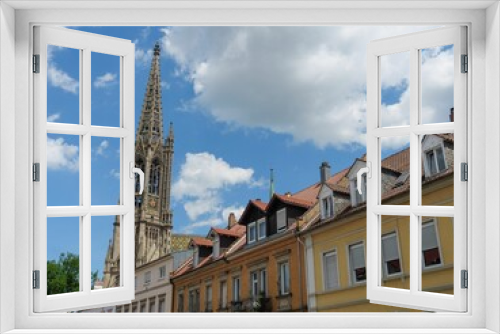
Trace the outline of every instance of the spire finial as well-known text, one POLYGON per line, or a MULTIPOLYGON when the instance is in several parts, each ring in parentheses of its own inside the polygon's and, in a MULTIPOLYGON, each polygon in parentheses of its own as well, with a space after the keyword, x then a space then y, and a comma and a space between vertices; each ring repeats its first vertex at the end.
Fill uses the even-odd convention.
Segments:
POLYGON ((156 41, 154 49, 154 53, 155 55, 159 55, 161 50, 160 48, 160 44, 159 41, 156 41))
POLYGON ((270 182, 269 195, 269 199, 271 199, 274 194, 275 190, 274 189, 274 171, 272 167, 270 170, 270 182))

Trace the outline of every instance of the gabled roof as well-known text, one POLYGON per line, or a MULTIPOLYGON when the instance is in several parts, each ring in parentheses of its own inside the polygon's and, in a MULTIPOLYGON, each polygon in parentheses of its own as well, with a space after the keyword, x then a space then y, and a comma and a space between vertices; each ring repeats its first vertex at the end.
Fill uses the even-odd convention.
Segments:
POLYGON ((191 240, 190 244, 198 246, 211 247, 213 246, 212 241, 206 238, 200 237, 193 237, 191 240))
POLYGON ((267 206, 267 203, 263 202, 259 199, 254 199, 256 200, 249 200, 244 210, 239 219, 240 222, 245 222, 247 214, 248 215, 254 209, 258 211, 262 214, 265 214, 267 206))
POLYGON ((220 235, 228 236, 229 237, 238 238, 242 236, 245 233, 246 229, 243 225, 235 224, 231 229, 227 229, 212 227, 208 235, 210 235, 212 231, 220 235))
MULTIPOLYGON (((346 168, 337 173, 336 173, 329 178, 326 183, 333 191, 345 194, 349 194, 349 183, 344 180, 350 168, 346 168)), ((306 201, 315 202, 319 194, 321 188, 321 184, 322 183, 318 182, 291 195, 295 198, 302 199, 306 201)))

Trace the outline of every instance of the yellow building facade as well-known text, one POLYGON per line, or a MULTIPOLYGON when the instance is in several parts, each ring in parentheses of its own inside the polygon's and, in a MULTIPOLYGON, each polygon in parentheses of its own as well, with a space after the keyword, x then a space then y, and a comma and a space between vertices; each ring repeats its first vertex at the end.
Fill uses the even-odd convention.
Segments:
MULTIPOLYGON (((307 283, 308 305, 310 311, 327 312, 382 312, 415 311, 406 309, 370 303, 366 298, 366 203, 364 198, 356 193, 355 189, 350 189, 351 203, 343 206, 333 201, 336 205, 340 205, 339 212, 329 217, 322 217, 302 233, 306 247, 305 260, 307 283)), ((422 290, 436 293, 453 294, 453 218, 443 217, 422 217, 422 290)), ((381 216, 382 254, 382 273, 381 286, 409 289, 410 283, 410 246, 409 217, 401 216, 381 216)), ((423 145, 422 205, 453 205, 454 194, 453 175, 453 135, 434 137, 433 146, 437 142, 442 153, 435 155, 427 154, 423 145), (436 161, 436 155, 441 159, 436 161)), ((382 196, 383 204, 398 205, 409 205, 409 183, 407 157, 407 152, 401 151, 387 158, 385 174, 388 186, 384 188, 382 196)), ((359 159, 346 174, 344 184, 355 188, 356 184, 350 178, 364 165, 364 161, 359 159)), ((321 197, 316 205, 321 212, 321 197)))

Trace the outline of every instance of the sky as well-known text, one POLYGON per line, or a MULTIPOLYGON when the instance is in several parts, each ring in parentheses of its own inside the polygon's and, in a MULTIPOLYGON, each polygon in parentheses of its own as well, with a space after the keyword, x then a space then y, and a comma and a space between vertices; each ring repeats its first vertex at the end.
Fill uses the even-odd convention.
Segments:
MULTIPOLYGON (((296 192, 319 181, 319 166, 324 161, 329 162, 334 173, 348 167, 366 151, 366 47, 371 40, 424 30, 431 27, 368 27, 346 26, 342 27, 71 27, 73 29, 132 40, 136 47, 135 120, 138 125, 151 63, 152 50, 157 40, 161 46, 161 69, 164 134, 168 133, 168 122, 174 123, 175 139, 172 194, 172 207, 174 214, 174 233, 192 233, 206 235, 210 226, 226 226, 229 212, 235 212, 238 218, 250 198, 268 201, 270 168, 274 169, 275 191, 279 193, 296 192)), ((424 123, 448 121, 449 108, 453 106, 453 47, 447 46, 422 51, 422 119, 424 123)), ((48 51, 48 122, 78 123, 78 51, 59 47, 51 47, 48 51)), ((48 205, 78 205, 79 197, 78 155, 79 145, 77 136, 49 135, 47 139, 48 157, 48 205)), ((406 125, 409 119, 409 57, 405 53, 382 57, 382 126, 406 125)), ((118 126, 119 60, 114 56, 92 53, 92 125, 118 126)), ((114 138, 92 138, 92 205, 116 204, 119 197, 119 141, 114 138)), ((78 218, 64 226, 64 218, 50 218, 48 224, 48 259, 55 259, 63 251, 78 253, 78 218)), ((101 272, 109 240, 112 236, 113 217, 92 217, 92 269, 101 272)), ((393 138, 384 142, 384 153, 389 154, 408 145, 408 138, 393 138)))

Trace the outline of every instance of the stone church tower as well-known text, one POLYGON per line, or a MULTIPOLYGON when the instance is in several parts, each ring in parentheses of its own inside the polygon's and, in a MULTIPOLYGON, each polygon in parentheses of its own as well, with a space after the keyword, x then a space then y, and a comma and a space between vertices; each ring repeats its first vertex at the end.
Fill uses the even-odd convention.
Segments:
MULTIPOLYGON (((136 136, 136 144, 135 165, 144 171, 145 177, 143 195, 138 194, 139 189, 138 178, 136 180, 135 209, 135 268, 141 266, 157 259, 162 256, 170 253, 172 222, 173 215, 170 206, 171 174, 172 170, 174 147, 174 135, 172 122, 170 125, 168 135, 164 140, 161 87, 160 58, 160 47, 158 41, 155 45, 149 77, 136 136)), ((104 287, 119 286, 120 236, 120 225, 119 216, 117 216, 114 223, 113 238, 110 243, 105 261, 104 274, 104 287)))

